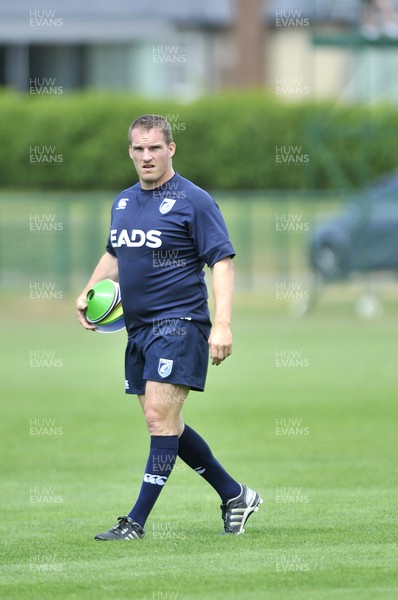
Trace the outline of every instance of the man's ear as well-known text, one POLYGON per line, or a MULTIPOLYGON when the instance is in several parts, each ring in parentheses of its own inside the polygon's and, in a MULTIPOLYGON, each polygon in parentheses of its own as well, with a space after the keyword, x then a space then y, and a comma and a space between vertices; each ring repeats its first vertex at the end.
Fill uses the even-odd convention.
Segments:
POLYGON ((170 158, 171 157, 173 157, 176 151, 176 146, 175 142, 171 142, 169 145, 170 158))
POLYGON ((132 160, 133 158, 133 150, 132 145, 129 145, 128 150, 129 156, 132 160))

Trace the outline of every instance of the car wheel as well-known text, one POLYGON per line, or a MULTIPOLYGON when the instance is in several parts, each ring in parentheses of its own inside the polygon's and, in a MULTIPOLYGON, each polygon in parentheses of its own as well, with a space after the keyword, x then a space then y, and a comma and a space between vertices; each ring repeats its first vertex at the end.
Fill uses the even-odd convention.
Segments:
POLYGON ((314 252, 314 267, 324 279, 333 280, 342 278, 345 274, 342 257, 336 248, 328 244, 323 244, 314 252))

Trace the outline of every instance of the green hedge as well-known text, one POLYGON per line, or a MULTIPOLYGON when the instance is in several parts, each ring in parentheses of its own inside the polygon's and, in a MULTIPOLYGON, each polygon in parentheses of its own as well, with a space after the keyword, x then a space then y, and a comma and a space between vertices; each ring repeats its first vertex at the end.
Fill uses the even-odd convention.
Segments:
POLYGON ((140 114, 151 112, 163 114, 171 121, 178 148, 174 163, 177 170, 201 186, 212 189, 283 189, 328 188, 360 185, 376 176, 396 167, 398 152, 398 108, 390 105, 372 107, 310 102, 286 103, 259 93, 231 93, 202 99, 190 104, 142 99, 136 97, 89 93, 45 97, 2 92, 0 96, 0 169, 2 186, 23 189, 122 189, 137 180, 127 152, 127 130, 130 122, 140 114), (57 164, 36 163, 36 150, 59 158, 57 164), (282 148, 283 158, 276 158, 276 152, 282 148))

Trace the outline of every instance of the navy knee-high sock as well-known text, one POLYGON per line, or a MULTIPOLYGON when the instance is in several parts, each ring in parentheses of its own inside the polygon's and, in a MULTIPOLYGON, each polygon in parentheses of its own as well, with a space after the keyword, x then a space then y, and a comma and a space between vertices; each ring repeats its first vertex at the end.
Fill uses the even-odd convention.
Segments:
POLYGON ((150 451, 140 492, 137 501, 128 516, 138 523, 143 526, 171 472, 174 466, 178 452, 179 440, 176 434, 171 436, 151 436, 150 451))
POLYGON ((185 429, 179 439, 179 443, 178 456, 187 464, 205 479, 218 493, 223 501, 236 497, 241 493, 241 485, 230 476, 212 454, 209 446, 201 436, 189 426, 185 425, 185 429))

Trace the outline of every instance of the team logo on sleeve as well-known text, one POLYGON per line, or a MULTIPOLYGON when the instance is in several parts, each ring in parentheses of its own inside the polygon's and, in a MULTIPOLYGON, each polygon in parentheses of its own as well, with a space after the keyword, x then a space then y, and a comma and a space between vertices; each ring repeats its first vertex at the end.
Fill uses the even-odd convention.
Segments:
POLYGON ((176 201, 175 199, 168 198, 164 198, 160 206, 159 205, 159 210, 161 214, 165 214, 169 212, 173 207, 176 201))
POLYGON ((173 365, 173 360, 165 359, 160 357, 159 361, 158 372, 161 377, 164 378, 168 377, 171 373, 173 365))

